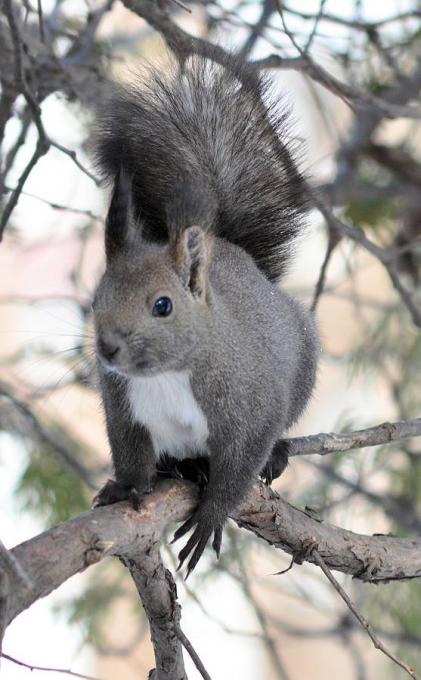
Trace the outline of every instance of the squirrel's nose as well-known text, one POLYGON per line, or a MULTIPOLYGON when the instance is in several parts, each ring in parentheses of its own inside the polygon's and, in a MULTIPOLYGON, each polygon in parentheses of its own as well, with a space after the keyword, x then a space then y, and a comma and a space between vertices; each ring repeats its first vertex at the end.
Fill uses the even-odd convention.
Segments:
POLYGON ((113 363, 113 362, 117 357, 120 351, 121 346, 116 338, 105 338, 101 335, 98 340, 98 349, 103 358, 105 358, 109 363, 113 363))

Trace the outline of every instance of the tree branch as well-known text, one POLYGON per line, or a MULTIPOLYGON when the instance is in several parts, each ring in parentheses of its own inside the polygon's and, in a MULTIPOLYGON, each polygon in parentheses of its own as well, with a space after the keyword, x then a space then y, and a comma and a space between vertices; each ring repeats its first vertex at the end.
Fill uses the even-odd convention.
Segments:
POLYGON ((9 601, 10 597, 10 578, 13 575, 20 588, 25 588, 30 586, 30 582, 27 575, 22 568, 18 560, 9 552, 0 539, 0 657, 2 653, 2 643, 5 630, 7 626, 9 601))
POLYGON ((122 557, 122 561, 129 569, 138 591, 150 625, 151 637, 155 652, 156 668, 150 676, 151 680, 187 680, 182 653, 182 643, 178 635, 179 623, 181 616, 181 609, 177 601, 177 589, 171 573, 164 568, 159 551, 159 542, 155 540, 149 548, 129 557, 122 557))
MULTIPOLYGON (((150 676, 157 680, 186 679, 181 649, 184 642, 180 627, 180 613, 175 584, 171 575, 163 566, 159 553, 159 546, 168 524, 186 519, 197 501, 197 487, 186 482, 165 480, 158 483, 153 493, 144 498, 139 513, 126 503, 103 507, 82 514, 14 548, 9 557, 28 576, 24 589, 16 570, 0 572, 7 575, 7 606, 2 609, 2 622, 3 629, 20 613, 40 598, 47 595, 74 574, 110 555, 118 556, 130 570, 149 619, 157 666, 150 676)), ((239 526, 246 528, 270 544, 292 555, 295 562, 316 561, 308 546, 317 545, 318 554, 329 569, 336 569, 360 579, 377 583, 421 577, 421 538, 398 538, 380 535, 368 536, 354 533, 317 520, 283 500, 271 489, 258 482, 251 490, 242 504, 231 516, 239 526)), ((318 435, 291 440, 292 456, 299 442, 310 451, 324 452, 386 442, 421 434, 421 418, 413 421, 382 425, 346 435, 318 435)), ((209 677, 199 659, 194 655, 204 678, 209 677)))
POLYGON ((11 656, 1 652, 0 656, 9 661, 15 664, 23 667, 30 670, 30 671, 37 670, 45 672, 51 672, 63 674, 85 680, 98 680, 98 678, 94 678, 93 676, 89 676, 72 671, 70 669, 66 669, 40 666, 32 664, 26 663, 11 656))
MULTIPOLYGON (((103 507, 79 515, 13 548, 12 553, 29 577, 32 586, 25 589, 13 587, 15 576, 11 575, 11 590, 14 594, 8 608, 7 623, 40 598, 46 596, 71 576, 110 555, 117 555, 126 559, 137 559, 161 540, 165 528, 172 522, 185 520, 197 500, 197 488, 186 482, 164 480, 159 483, 154 492, 144 498, 140 511, 136 512, 126 503, 103 507)), ((363 581, 381 582, 421 577, 421 538, 398 538, 387 536, 364 536, 317 520, 278 497, 270 488, 258 483, 252 488, 246 499, 232 516, 235 521, 272 545, 294 555, 300 555, 308 541, 317 541, 319 551, 329 568, 348 573, 363 581)), ((310 554, 306 559, 313 561, 310 554)))
POLYGON ((344 601, 350 610, 372 641, 376 649, 378 649, 415 680, 419 678, 411 667, 407 664, 403 662, 390 652, 380 640, 377 636, 369 623, 359 611, 355 605, 328 568, 323 560, 317 550, 313 550, 313 557, 315 562, 323 572, 344 601))
POLYGON ((421 435, 421 417, 409 421, 388 422, 369 428, 347 433, 325 433, 288 439, 288 456, 292 457, 313 454, 325 455, 336 452, 343 452, 354 449, 385 444, 421 435))
MULTIPOLYGON (((406 105, 372 95, 365 91, 359 91, 350 85, 341 81, 312 60, 307 53, 297 57, 287 58, 283 57, 278 54, 273 54, 262 59, 250 62, 250 66, 259 69, 279 68, 296 70, 308 76, 351 105, 369 111, 380 113, 382 117, 394 118, 398 117, 421 118, 421 108, 416 105, 406 105)), ((174 23, 166 12, 160 9, 158 5, 145 0, 123 0, 124 5, 146 21, 162 35, 169 48, 182 60, 192 54, 196 54, 212 59, 218 63, 227 65, 230 59, 230 54, 218 45, 203 39, 190 35, 174 23)), ((407 87, 409 91, 414 83, 415 92, 413 97, 416 101, 421 81, 421 69, 418 70, 413 83, 408 81, 407 87)), ((280 6, 279 0, 275 0, 276 5, 280 6)))

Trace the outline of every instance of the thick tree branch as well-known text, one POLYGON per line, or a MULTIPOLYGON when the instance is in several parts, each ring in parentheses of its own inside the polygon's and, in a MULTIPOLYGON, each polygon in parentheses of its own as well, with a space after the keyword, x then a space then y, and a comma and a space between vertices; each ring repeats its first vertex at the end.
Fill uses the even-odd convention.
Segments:
MULTIPOLYGON (((184 638, 180 628, 180 611, 173 577, 164 568, 159 555, 159 546, 168 524, 186 519, 197 501, 197 487, 186 482, 165 480, 159 483, 154 492, 145 497, 138 513, 125 503, 99 508, 82 514, 14 548, 8 557, 26 576, 24 584, 16 569, 0 571, 2 588, 0 595, 3 601, 1 621, 3 629, 20 613, 40 598, 47 595, 74 574, 110 555, 118 556, 130 570, 149 619, 157 666, 152 675, 157 680, 169 680, 174 677, 186 679, 181 650, 184 638)), ((421 538, 398 538, 387 536, 364 536, 317 520, 283 500, 271 489, 260 483, 253 487, 242 504, 231 516, 239 526, 246 528, 262 539, 292 555, 295 562, 315 561, 309 546, 317 546, 317 551, 327 568, 342 571, 362 580, 377 583, 421 577, 421 538)), ((388 442, 420 434, 421 418, 413 421, 382 425, 346 435, 329 434, 291 440, 291 454, 305 447, 307 452, 324 452, 388 442)), ((208 677, 202 665, 203 677, 208 677)))
MULTIPOLYGON (((89 566, 110 555, 128 558, 138 555, 161 539, 164 529, 169 523, 185 517, 192 506, 196 497, 191 485, 183 484, 172 484, 166 481, 159 485, 154 493, 146 497, 139 512, 134 511, 128 504, 120 504, 96 509, 77 516, 38 536, 15 547, 11 552, 28 576, 32 584, 30 588, 10 588, 14 595, 8 609, 8 622, 40 598, 46 596, 74 574, 83 571, 89 566)), ((11 586, 16 583, 12 574, 11 586)))
MULTIPOLYGON (((11 575, 11 590, 14 594, 8 608, 8 622, 40 598, 47 595, 70 577, 109 555, 117 555, 126 559, 135 559, 160 541, 165 528, 171 523, 184 520, 196 501, 196 489, 189 483, 165 480, 159 483, 155 491, 145 498, 140 511, 136 512, 125 503, 96 509, 82 514, 14 548, 12 553, 29 577, 31 586, 26 588, 13 588, 15 576, 11 575)), ((262 484, 256 484, 240 507, 232 516, 239 525, 248 529, 274 546, 294 555, 300 555, 309 541, 317 542, 319 552, 329 567, 352 575, 364 581, 381 582, 421 577, 421 538, 398 538, 386 536, 367 536, 354 533, 317 520, 278 497, 273 491, 262 484)))
POLYGON ((0 540, 0 656, 2 652, 2 643, 5 630, 7 626, 9 608, 10 592, 10 580, 13 575, 14 581, 21 587, 25 588, 30 586, 30 581, 18 561, 0 540))
POLYGON ((181 616, 180 606, 177 602, 177 589, 171 573, 164 568, 160 556, 158 542, 154 542, 150 548, 130 557, 121 557, 124 563, 128 568, 136 585, 150 625, 151 637, 155 651, 156 669, 150 676, 151 680, 174 680, 188 680, 185 672, 182 653, 182 644, 177 633, 181 616))
POLYGON ((319 552, 329 568, 348 573, 361 580, 379 583, 383 582, 421 577, 421 538, 404 539, 380 535, 368 536, 355 533, 315 519, 278 497, 272 490, 261 485, 256 485, 238 510, 232 516, 239 526, 247 528, 264 540, 301 560, 313 561, 311 555, 306 555, 308 544, 317 543, 319 552))

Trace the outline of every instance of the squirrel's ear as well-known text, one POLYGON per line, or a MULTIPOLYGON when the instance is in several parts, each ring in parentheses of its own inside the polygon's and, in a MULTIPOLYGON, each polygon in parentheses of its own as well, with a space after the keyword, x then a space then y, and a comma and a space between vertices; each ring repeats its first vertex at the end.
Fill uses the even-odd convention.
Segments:
POLYGON ((105 246, 107 261, 115 255, 120 250, 121 250, 128 240, 130 228, 133 222, 132 211, 132 183, 130 178, 126 171, 121 167, 116 176, 110 204, 106 220, 105 231, 105 246))
POLYGON ((176 237, 174 252, 176 268, 184 287, 190 291, 194 297, 205 300, 207 291, 208 270, 210 261, 211 249, 211 240, 204 230, 197 226, 193 226, 181 231, 176 237))

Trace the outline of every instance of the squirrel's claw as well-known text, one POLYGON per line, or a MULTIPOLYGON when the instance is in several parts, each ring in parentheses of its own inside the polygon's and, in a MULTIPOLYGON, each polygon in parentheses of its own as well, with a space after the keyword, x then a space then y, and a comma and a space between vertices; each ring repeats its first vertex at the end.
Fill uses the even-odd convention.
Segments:
POLYGON ((172 542, 173 543, 184 535, 195 525, 197 525, 187 543, 178 555, 179 561, 177 571, 181 568, 186 559, 192 553, 187 566, 187 572, 186 579, 194 569, 203 553, 208 541, 214 532, 214 537, 212 545, 219 559, 222 539, 223 527, 222 524, 215 527, 208 521, 201 521, 200 516, 197 511, 175 532, 172 542))
POLYGON ((288 440, 278 440, 273 449, 270 458, 266 463, 260 474, 260 476, 266 485, 270 486, 274 480, 278 478, 284 471, 288 464, 288 457, 290 444, 288 440))
POLYGON ((195 514, 192 514, 190 518, 177 529, 174 534, 171 544, 175 543, 178 539, 185 535, 197 522, 197 520, 195 516, 195 514))
POLYGON ((92 508, 113 504, 124 500, 128 500, 134 509, 138 511, 140 504, 140 494, 136 487, 122 484, 110 478, 94 498, 92 502, 92 508))
POLYGON ((216 527, 214 531, 214 538, 213 540, 212 547, 216 553, 218 560, 220 556, 221 544, 222 544, 223 526, 221 525, 217 527, 216 527))
POLYGON ((187 566, 187 571, 185 579, 186 580, 197 564, 204 551, 207 543, 212 533, 212 529, 205 528, 198 524, 195 530, 185 546, 180 552, 178 556, 179 558, 179 564, 177 568, 177 572, 181 568, 184 562, 189 555, 193 551, 187 566))

